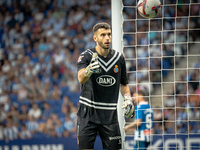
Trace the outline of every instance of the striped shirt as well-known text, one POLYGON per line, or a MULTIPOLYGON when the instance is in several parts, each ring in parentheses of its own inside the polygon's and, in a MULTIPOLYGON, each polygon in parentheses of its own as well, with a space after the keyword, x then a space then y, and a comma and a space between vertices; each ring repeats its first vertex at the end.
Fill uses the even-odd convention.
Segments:
POLYGON ((26 126, 27 130, 32 131, 37 131, 39 128, 39 124, 37 122, 33 121, 28 121, 26 124, 26 126))
MULTIPOLYGON (((129 84, 128 83, 125 61, 124 56, 120 53, 112 49, 111 48, 106 58, 98 54, 98 59, 101 71, 100 73, 93 73, 87 81, 86 83, 82 84, 81 89, 81 93, 80 97, 79 102, 80 103, 77 115, 81 117, 87 118, 90 121, 100 124, 110 124, 117 123, 117 105, 118 101, 119 91, 120 84, 125 85, 129 84)), ((79 57, 77 65, 78 69, 78 71, 82 69, 82 68, 86 68, 90 63, 93 55, 95 53, 97 53, 94 47, 93 49, 88 49, 83 52, 79 57)))
POLYGON ((4 133, 5 137, 9 139, 10 140, 14 140, 18 138, 18 131, 17 127, 13 126, 9 127, 4 128, 4 133))

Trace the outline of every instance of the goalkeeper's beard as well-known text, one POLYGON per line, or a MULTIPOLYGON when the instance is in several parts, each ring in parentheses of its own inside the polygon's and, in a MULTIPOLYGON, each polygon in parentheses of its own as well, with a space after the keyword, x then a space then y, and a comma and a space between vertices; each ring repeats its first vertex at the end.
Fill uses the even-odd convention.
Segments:
POLYGON ((109 46, 106 46, 102 43, 104 42, 98 42, 98 45, 102 48, 106 50, 108 50, 110 48, 110 44, 109 46))

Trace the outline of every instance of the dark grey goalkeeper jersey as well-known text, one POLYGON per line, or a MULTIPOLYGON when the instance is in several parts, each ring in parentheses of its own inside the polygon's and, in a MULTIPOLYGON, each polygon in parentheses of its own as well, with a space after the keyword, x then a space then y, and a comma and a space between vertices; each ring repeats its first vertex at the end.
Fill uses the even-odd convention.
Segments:
MULTIPOLYGON (((110 48, 110 52, 106 58, 98 54, 98 60, 100 65, 101 73, 95 74, 93 73, 90 77, 86 83, 82 84, 81 89, 81 93, 79 101, 79 106, 77 115, 81 117, 83 117, 87 119, 98 124, 110 124, 115 123, 118 121, 117 116, 117 107, 118 97, 120 85, 121 84, 125 85, 128 84, 126 69, 125 61, 124 57, 121 53, 116 51, 110 48)), ((85 50, 83 53, 80 54, 77 64, 78 71, 83 68, 85 68, 89 65, 92 58, 93 53, 96 52, 95 48, 85 50)))

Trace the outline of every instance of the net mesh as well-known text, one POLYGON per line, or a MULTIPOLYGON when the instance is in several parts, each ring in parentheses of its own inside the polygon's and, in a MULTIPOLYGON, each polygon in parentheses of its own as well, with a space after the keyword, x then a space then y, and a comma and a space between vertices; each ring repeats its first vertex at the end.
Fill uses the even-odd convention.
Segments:
MULTIPOLYGON (((199 86, 200 73, 200 0, 161 0, 162 5, 161 10, 156 18, 150 19, 142 18, 137 11, 137 0, 122 0, 123 10, 122 9, 123 25, 123 50, 126 61, 129 80, 129 85, 132 95, 134 91, 143 90, 149 95, 146 97, 154 110, 153 129, 154 127, 153 138, 150 144, 151 149, 200 149, 200 127, 200 84, 199 86)), ((133 149, 133 129, 126 132, 125 142, 127 149, 133 149)), ((134 119, 126 119, 126 124, 134 121, 134 119)))

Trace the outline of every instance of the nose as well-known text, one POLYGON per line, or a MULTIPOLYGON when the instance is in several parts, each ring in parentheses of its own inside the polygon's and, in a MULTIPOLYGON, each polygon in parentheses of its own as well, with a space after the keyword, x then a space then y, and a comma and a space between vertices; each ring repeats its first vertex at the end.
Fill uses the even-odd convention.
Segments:
POLYGON ((110 39, 110 36, 108 35, 107 34, 105 38, 107 39, 110 39))

